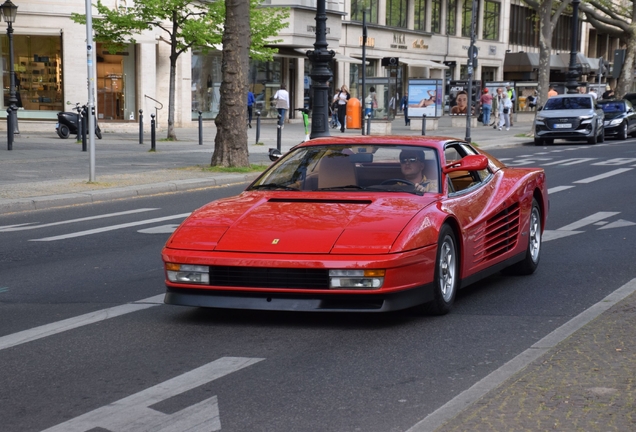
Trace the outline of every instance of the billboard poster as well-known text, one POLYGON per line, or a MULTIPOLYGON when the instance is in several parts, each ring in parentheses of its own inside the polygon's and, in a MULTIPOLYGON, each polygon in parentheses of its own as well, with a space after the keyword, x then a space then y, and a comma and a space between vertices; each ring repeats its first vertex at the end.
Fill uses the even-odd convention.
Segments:
POLYGON ((434 80, 413 79, 409 80, 408 91, 408 97, 409 117, 422 117, 425 113, 427 117, 440 117, 442 114, 442 80, 434 80))
MULTIPOLYGON (((448 95, 449 107, 449 111, 450 115, 466 115, 469 100, 468 89, 468 81, 451 81, 449 87, 448 95)), ((481 81, 477 81, 473 80, 471 88, 474 100, 473 107, 479 103, 479 96, 481 93, 481 81)), ((475 110, 474 108, 471 115, 475 115, 475 110)))

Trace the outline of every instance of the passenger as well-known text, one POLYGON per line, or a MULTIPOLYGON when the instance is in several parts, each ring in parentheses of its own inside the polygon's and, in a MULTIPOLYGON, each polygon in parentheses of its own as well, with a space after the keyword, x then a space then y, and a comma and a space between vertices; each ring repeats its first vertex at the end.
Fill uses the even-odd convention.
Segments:
POLYGON ((437 178, 428 180, 424 173, 425 166, 425 155, 423 151, 419 150, 403 150, 399 155, 401 171, 405 179, 415 184, 416 191, 421 192, 438 192, 438 183, 437 178))

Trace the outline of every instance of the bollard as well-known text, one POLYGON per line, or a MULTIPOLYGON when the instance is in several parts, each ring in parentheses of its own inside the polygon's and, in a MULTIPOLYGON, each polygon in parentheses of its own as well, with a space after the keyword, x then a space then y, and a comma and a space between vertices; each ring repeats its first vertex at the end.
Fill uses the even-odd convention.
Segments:
POLYGON ((257 122, 256 123, 256 144, 260 143, 259 142, 260 136, 260 132, 261 118, 260 120, 261 113, 260 111, 256 111, 257 122))
POLYGON ((203 134, 202 115, 202 111, 198 111, 198 117, 199 137, 199 145, 203 145, 203 134))
POLYGON ((82 110, 82 114, 80 117, 79 122, 81 126, 82 151, 85 152, 87 151, 87 138, 88 120, 88 116, 87 109, 85 106, 82 110))
POLYGON ((143 111, 141 108, 139 111, 139 144, 143 144, 143 111))
POLYGON ((156 144, 155 125, 155 114, 151 114, 151 151, 156 151, 156 144))
POLYGON ((277 128, 277 149, 280 153, 282 147, 281 144, 282 133, 281 120, 282 117, 279 113, 278 117, 277 128))
POLYGON ((371 124, 371 115, 367 115, 366 118, 366 135, 370 136, 371 124))
POLYGON ((13 134, 14 134, 13 127, 12 114, 12 110, 10 106, 7 110, 7 134, 8 132, 7 139, 7 145, 8 145, 7 149, 10 151, 12 150, 14 137, 13 134))
POLYGON ((422 136, 426 135, 426 119, 427 115, 425 114, 423 114, 422 119, 422 136))
MULTIPOLYGON (((81 109, 78 108, 77 111, 78 115, 77 122, 77 131, 76 142, 81 142, 82 138, 83 121, 82 117, 83 113, 81 109)), ((83 151, 85 151, 84 148, 83 151)))

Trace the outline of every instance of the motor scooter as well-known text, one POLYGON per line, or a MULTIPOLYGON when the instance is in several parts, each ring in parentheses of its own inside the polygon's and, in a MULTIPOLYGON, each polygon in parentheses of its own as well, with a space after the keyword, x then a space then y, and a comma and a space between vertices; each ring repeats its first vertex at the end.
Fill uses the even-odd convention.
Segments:
MULTIPOLYGON (((81 116, 86 116, 87 105, 81 106, 77 103, 74 110, 78 112, 57 112, 58 121, 56 124, 56 131, 59 137, 66 140, 71 134, 78 134, 78 127, 81 116)), ((101 128, 100 130, 99 126, 95 120, 95 135, 100 139, 102 139, 101 128)))

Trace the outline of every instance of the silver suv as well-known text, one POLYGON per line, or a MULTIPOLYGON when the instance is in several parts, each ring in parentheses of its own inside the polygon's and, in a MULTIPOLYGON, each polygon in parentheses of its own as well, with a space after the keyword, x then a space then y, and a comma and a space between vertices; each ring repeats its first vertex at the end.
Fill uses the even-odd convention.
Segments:
POLYGON ((554 139, 585 140, 590 144, 604 141, 604 112, 596 103, 595 99, 590 94, 565 94, 551 97, 546 102, 544 106, 540 108, 536 116, 534 131, 534 145, 552 144, 554 139))

